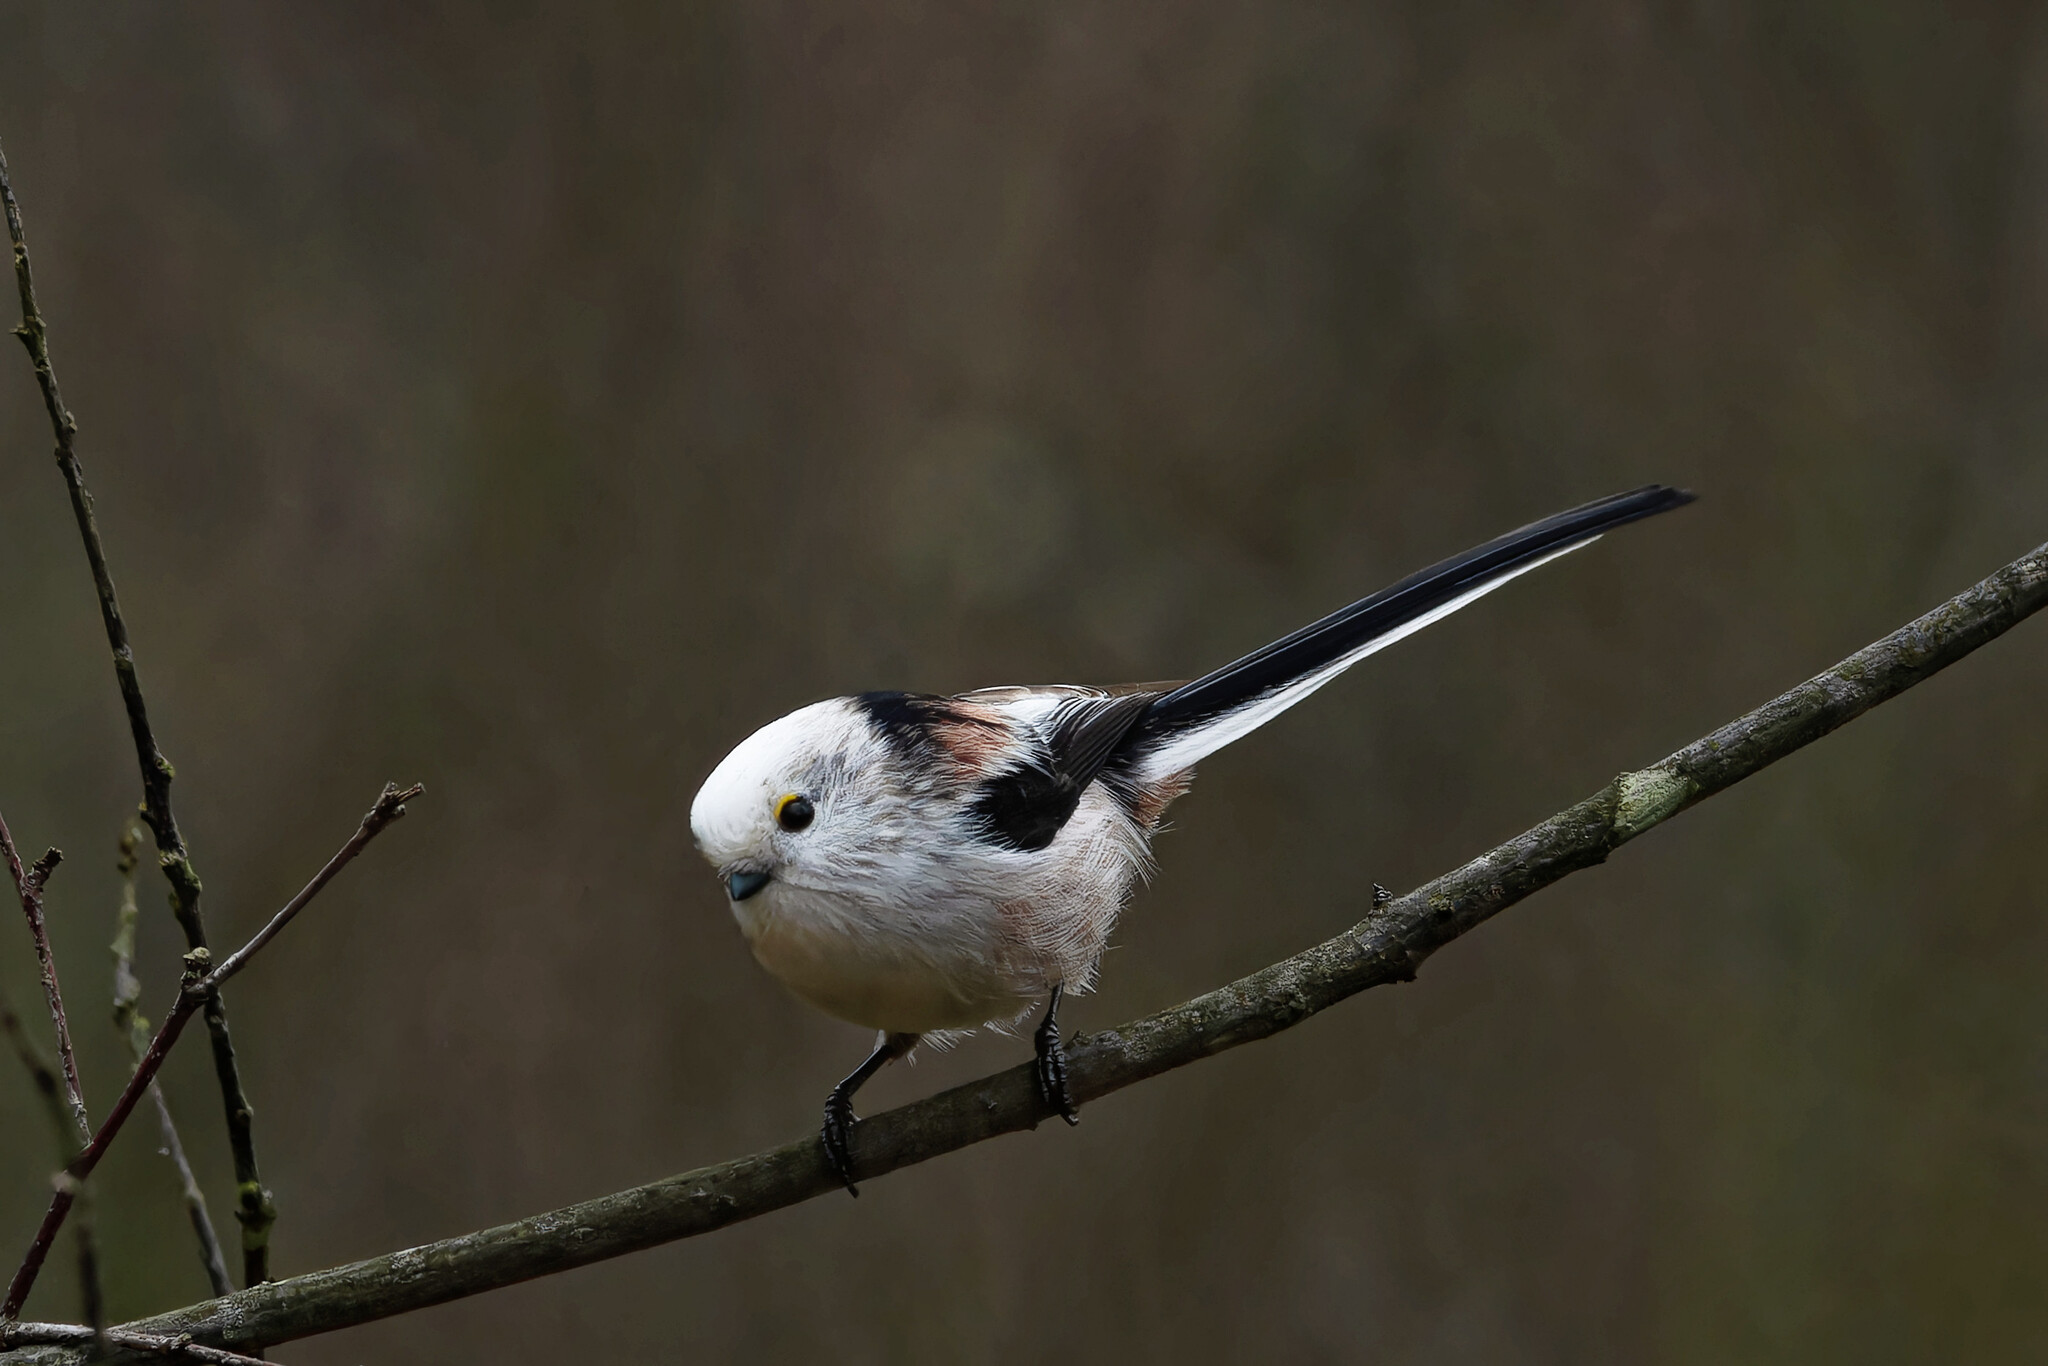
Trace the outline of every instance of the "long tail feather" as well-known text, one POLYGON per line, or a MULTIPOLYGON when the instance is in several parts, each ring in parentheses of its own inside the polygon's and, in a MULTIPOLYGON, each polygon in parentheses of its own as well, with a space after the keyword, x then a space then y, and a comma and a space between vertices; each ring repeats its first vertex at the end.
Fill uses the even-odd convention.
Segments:
POLYGON ((1695 495, 1679 489, 1654 485, 1593 502, 1532 524, 1424 570, 1155 700, 1123 744, 1135 776, 1149 781, 1178 772, 1266 723, 1365 657, 1446 616, 1523 573, 1590 543, 1609 530, 1690 503, 1695 495))

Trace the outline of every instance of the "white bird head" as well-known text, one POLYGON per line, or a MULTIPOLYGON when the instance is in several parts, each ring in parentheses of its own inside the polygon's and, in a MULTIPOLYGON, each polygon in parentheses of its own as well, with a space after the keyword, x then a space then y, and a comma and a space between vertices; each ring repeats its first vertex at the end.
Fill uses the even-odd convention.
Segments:
POLYGON ((728 754, 704 782, 691 807, 691 829, 699 849, 718 872, 734 902, 748 900, 778 877, 803 882, 806 868, 831 864, 831 849, 844 841, 850 750, 866 737, 866 728, 842 698, 806 706, 759 729, 728 754))

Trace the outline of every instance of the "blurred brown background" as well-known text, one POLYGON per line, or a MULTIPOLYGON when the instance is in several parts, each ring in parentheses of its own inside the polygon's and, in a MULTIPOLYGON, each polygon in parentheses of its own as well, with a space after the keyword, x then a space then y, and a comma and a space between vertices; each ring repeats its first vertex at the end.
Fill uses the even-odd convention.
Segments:
MULTIPOLYGON (((25 206, 57 359, 219 941, 240 941, 332 851, 386 778, 424 780, 430 795, 232 990, 285 1273, 397 1249, 798 1136, 869 1039, 794 1002, 752 964, 686 828, 695 785, 737 738, 797 703, 860 688, 1190 676, 1433 559, 1577 501, 1656 478, 1697 488, 1698 507, 1619 535, 1415 639, 1207 766, 1075 1027, 1099 1028, 1211 987, 1349 924, 1370 878, 1407 888, 1794 683, 2048 537, 2048 21, 2027 4, 1457 4, 336 7, 0 5, 0 132, 25 206)), ((1369 995, 1288 1035, 1091 1106, 1081 1127, 1007 1139, 709 1238, 287 1349, 291 1363, 650 1360, 2023 1361, 2048 1356, 2048 914, 2037 865, 2048 808, 2048 621, 2040 622, 1442 953, 1413 987, 1369 995)), ((86 574, 29 370, 0 354, 0 806, 24 844, 66 848, 50 912, 98 1107, 124 1071, 103 1013, 116 832, 138 789, 86 574)), ((140 1124, 99 1180, 113 1311, 129 1317, 204 1294, 169 1173, 140 1124)), ((43 1201, 49 1135, 10 1059, 0 1071, 0 1248, 24 1244, 43 1201)), ((175 1058, 168 1086, 224 1224, 231 1180, 205 1048, 175 1058)), ((983 1039, 880 1080, 871 1108, 1022 1059, 1019 1042, 983 1039)), ((150 879, 143 944, 156 1016, 174 975, 175 932, 150 879)), ((27 936, 5 920, 0 977, 18 1004, 36 1001, 27 936)), ((67 1259, 31 1308, 72 1312, 67 1259)))

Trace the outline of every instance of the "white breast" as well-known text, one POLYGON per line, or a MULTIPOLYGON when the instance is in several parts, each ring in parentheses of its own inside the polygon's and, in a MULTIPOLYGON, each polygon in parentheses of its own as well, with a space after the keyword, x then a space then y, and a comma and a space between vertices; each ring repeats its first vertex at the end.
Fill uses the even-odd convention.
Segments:
POLYGON ((1147 865, 1147 833, 1106 793, 1096 787, 1085 794, 1074 816, 1044 851, 1013 851, 963 839, 900 841, 866 866, 845 867, 814 885, 778 880, 733 910, 761 965, 810 1003, 850 1022, 889 1032, 923 1033, 1013 1022, 1058 983, 1073 991, 1087 991, 1122 902, 1147 865))

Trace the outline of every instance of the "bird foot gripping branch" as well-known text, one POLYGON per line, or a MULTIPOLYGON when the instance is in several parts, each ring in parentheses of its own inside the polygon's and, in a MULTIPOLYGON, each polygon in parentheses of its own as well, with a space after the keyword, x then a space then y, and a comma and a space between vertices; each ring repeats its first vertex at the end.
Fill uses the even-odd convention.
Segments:
MULTIPOLYGON (((1413 963, 1513 904, 1614 852, 1618 830, 1643 833, 1652 814, 1665 820, 1789 755, 1947 667, 2048 605, 2048 545, 2043 545, 1841 663, 1669 756, 1651 770, 1682 775, 1695 789, 1685 803, 1634 804, 1624 828, 1617 782, 1451 871, 1397 898, 1373 893, 1366 918, 1332 938, 1188 1002, 1077 1041, 1068 1059, 1079 1091, 1095 1098, 1278 1032, 1359 992, 1412 976, 1413 963)), ((797 1142, 487 1229, 250 1289, 114 1329, 163 1336, 189 1332, 197 1343, 246 1348, 344 1329, 713 1231, 810 1199, 838 1185, 814 1135, 797 1142)), ((1038 1124, 1047 1114, 1028 1063, 868 1119, 861 1127, 860 1170, 872 1177, 1038 1124)), ((48 1347, 0 1358, 4 1366, 85 1366, 82 1347, 48 1347)))
POLYGON ((1607 531, 1687 504, 1691 493, 1652 485, 1562 512, 1422 571, 1193 682, 1175 688, 999 687, 948 697, 879 691, 810 705, 755 732, 715 768, 692 804, 692 833, 726 889, 734 915, 760 963, 815 1006, 880 1033, 881 1043, 828 1097, 820 1138, 829 1167, 852 1192, 853 1094, 883 1065, 910 1052, 924 1035, 1014 1024, 1043 996, 1048 1004, 1034 1037, 1038 1088, 1048 1110, 1078 1122, 1056 1015, 1065 989, 1091 985, 1120 910, 1149 862, 1151 841, 1169 804, 1188 789, 1197 762, 1268 722, 1364 658, 1607 531))

